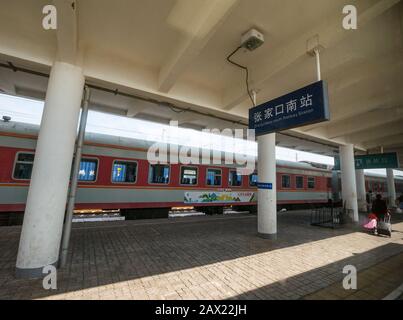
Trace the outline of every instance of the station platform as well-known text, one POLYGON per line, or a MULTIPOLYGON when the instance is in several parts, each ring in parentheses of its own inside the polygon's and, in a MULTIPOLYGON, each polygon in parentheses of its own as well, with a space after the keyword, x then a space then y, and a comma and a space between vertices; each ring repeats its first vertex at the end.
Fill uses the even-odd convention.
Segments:
POLYGON ((403 253, 400 253, 385 260, 366 269, 360 270, 357 277, 358 289, 356 290, 345 290, 343 287, 341 281, 336 283, 307 296, 303 299, 310 300, 388 300, 403 299, 403 294, 399 295, 400 291, 400 287, 396 287, 399 283, 403 285, 403 253), (396 290, 399 291, 397 295, 394 294, 396 290))
POLYGON ((403 215, 393 217, 393 234, 391 238, 375 236, 348 227, 332 229, 310 226, 310 211, 289 211, 278 214, 278 241, 272 241, 259 238, 256 233, 256 216, 247 214, 189 217, 168 219, 77 223, 73 225, 71 250, 69 254, 67 267, 58 271, 58 286, 56 290, 43 290, 42 280, 22 280, 14 278, 16 256, 21 227, 0 227, 0 299, 348 299, 381 299, 403 283, 401 272, 403 261, 403 215), (344 275, 341 270, 346 264, 354 265, 358 271, 358 289, 345 295, 336 287, 341 285, 344 275), (383 275, 389 286, 378 284, 383 275))

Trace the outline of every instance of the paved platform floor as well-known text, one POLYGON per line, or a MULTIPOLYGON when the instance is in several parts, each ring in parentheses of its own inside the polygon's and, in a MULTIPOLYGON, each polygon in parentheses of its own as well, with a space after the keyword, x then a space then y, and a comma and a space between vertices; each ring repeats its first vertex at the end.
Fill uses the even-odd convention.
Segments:
POLYGON ((342 285, 342 282, 338 282, 307 296, 303 299, 312 300, 381 300, 386 297, 392 292, 401 284, 403 283, 403 253, 400 253, 368 268, 358 272, 357 281, 357 290, 345 290, 342 285))
MULTIPOLYGON (((364 271, 377 266, 376 275, 401 268, 403 248, 403 217, 394 217, 393 234, 392 238, 374 236, 350 228, 330 229, 310 226, 308 211, 293 211, 279 214, 279 233, 277 241, 261 239, 256 234, 256 216, 244 215, 178 218, 166 220, 153 220, 74 224, 71 249, 67 267, 58 271, 58 290, 43 290, 42 280, 19 280, 14 278, 15 263, 21 227, 0 227, 0 299, 255 299, 348 298, 332 287, 340 284, 344 276, 341 269, 348 264, 354 265, 359 271, 358 292, 369 286, 359 279, 371 277, 364 271), (389 268, 382 265, 388 261, 394 261, 389 268), (325 289, 333 291, 327 297, 325 289)), ((361 295, 357 298, 380 298, 388 293, 379 285, 378 294, 376 285, 370 296, 361 295)), ((389 278, 392 287, 401 285, 401 278, 389 278)))

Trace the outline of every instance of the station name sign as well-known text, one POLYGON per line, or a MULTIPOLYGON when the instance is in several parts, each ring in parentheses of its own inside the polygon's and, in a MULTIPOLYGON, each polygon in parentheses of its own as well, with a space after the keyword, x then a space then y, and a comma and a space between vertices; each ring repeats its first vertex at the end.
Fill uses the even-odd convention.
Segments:
MULTIPOLYGON (((354 157, 355 163, 355 169, 372 169, 395 168, 399 168, 399 163, 397 153, 393 152, 389 153, 376 154, 364 155, 359 155, 354 157)), ((333 170, 340 170, 340 158, 335 156, 335 164, 333 170)))
POLYGON ((284 130, 306 125, 330 120, 328 101, 327 83, 323 81, 319 81, 312 84, 252 108, 249 111, 249 129, 255 129, 255 135, 257 136, 265 134, 284 130))

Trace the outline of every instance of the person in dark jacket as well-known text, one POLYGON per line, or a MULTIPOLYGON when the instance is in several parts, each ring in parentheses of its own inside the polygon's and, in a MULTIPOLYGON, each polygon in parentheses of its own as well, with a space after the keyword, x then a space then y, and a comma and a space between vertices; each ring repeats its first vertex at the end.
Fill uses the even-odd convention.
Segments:
POLYGON ((403 209, 403 192, 398 199, 398 208, 403 209))
POLYGON ((369 190, 366 194, 366 198, 367 212, 371 212, 372 197, 372 190, 369 190))
POLYGON ((375 199, 372 204, 372 212, 377 216, 379 220, 383 220, 384 217, 387 212, 387 208, 386 201, 381 198, 383 197, 379 194, 377 194, 375 199))

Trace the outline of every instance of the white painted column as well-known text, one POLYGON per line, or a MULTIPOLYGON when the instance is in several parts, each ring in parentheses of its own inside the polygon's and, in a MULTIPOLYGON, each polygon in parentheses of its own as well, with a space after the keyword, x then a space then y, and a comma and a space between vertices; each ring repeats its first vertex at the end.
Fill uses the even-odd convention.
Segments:
POLYGON ((366 195, 365 183, 365 179, 364 170, 363 169, 359 169, 355 171, 356 175, 357 196, 357 198, 359 211, 363 212, 367 212, 366 195))
POLYGON ((276 163, 275 140, 275 132, 257 137, 258 145, 258 183, 272 183, 272 189, 268 189, 258 188, 258 234, 262 237, 270 239, 276 239, 277 233, 277 205, 276 182, 276 163))
POLYGON ((346 203, 346 209, 353 209, 353 218, 354 222, 359 222, 358 208, 357 197, 356 180, 355 169, 354 152, 354 148, 352 144, 347 144, 349 145, 340 146, 340 155, 341 177, 341 182, 342 196, 343 204, 346 203))
POLYGON ((56 265, 58 258, 71 168, 84 83, 84 77, 81 68, 73 65, 61 62, 55 62, 52 68, 49 80, 36 150, 20 241, 16 266, 16 277, 33 278, 42 276, 43 267, 49 265, 56 265))
POLYGON ((386 168, 387 178, 387 188, 388 192, 389 206, 392 207, 396 207, 396 202, 395 204, 396 198, 396 192, 394 178, 394 174, 393 169, 388 168, 387 170, 386 168))

